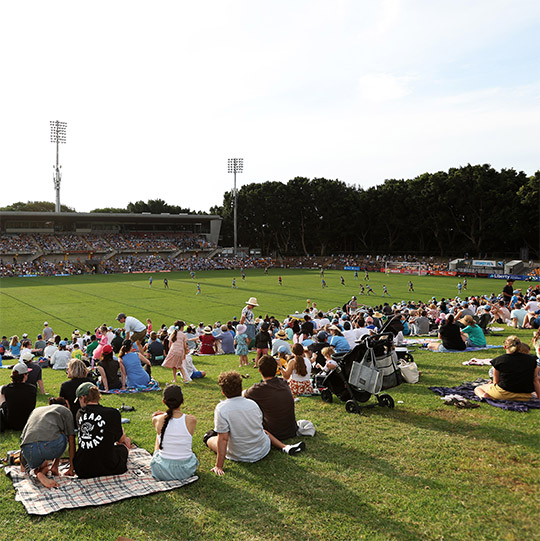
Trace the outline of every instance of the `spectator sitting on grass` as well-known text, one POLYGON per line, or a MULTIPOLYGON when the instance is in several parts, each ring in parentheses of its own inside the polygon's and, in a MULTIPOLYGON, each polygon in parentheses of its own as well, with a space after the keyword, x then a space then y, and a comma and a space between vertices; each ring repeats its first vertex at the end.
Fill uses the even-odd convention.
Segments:
POLYGON ((75 471, 80 478, 90 478, 121 474, 127 472, 127 462, 131 441, 125 434, 122 427, 120 412, 114 408, 101 406, 99 402, 101 397, 99 390, 93 383, 82 383, 77 389, 76 395, 80 405, 80 411, 78 417, 78 449, 73 460, 75 471))
POLYGON ((11 375, 12 383, 0 387, 0 415, 2 418, 0 425, 3 430, 7 428, 15 430, 22 430, 24 427, 30 415, 35 408, 37 391, 35 386, 27 382, 30 370, 24 363, 18 363, 13 367, 11 375))
POLYGON ((256 462, 265 457, 273 446, 290 455, 294 455, 304 450, 305 446, 304 442, 299 442, 293 445, 286 445, 263 429, 263 414, 258 405, 252 400, 242 397, 242 378, 238 372, 233 371, 221 373, 218 379, 218 383, 226 399, 216 406, 214 417, 215 428, 206 433, 203 440, 209 448, 217 454, 216 463, 212 471, 218 475, 223 475, 225 459, 242 462, 256 462))
POLYGON ((94 384, 93 378, 89 377, 89 372, 84 362, 79 359, 73 359, 68 363, 67 372, 67 376, 69 380, 61 384, 59 396, 64 398, 68 401, 75 423, 76 419, 76 415, 79 409, 79 405, 76 401, 76 390, 82 383, 89 382, 94 384))
POLYGON ((21 356, 21 362, 25 363, 29 370, 28 376, 27 383, 34 385, 39 388, 40 392, 43 394, 45 394, 44 386, 42 376, 42 370, 41 366, 37 363, 33 363, 33 354, 27 350, 21 356))
POLYGON ((484 333, 482 329, 477 325, 472 316, 467 315, 460 321, 465 327, 461 331, 462 336, 467 346, 472 347, 486 347, 486 341, 484 333))
POLYGON ((101 389, 107 392, 112 389, 125 389, 125 385, 126 379, 125 370, 121 369, 118 361, 113 356, 113 349, 111 345, 108 344, 103 347, 102 352, 101 359, 97 365, 97 369, 101 377, 100 386, 101 389), (120 372, 121 377, 118 376, 120 372))
POLYGON ((50 360, 51 367, 55 370, 63 370, 67 369, 69 361, 71 360, 71 355, 69 351, 67 351, 67 342, 63 340, 59 342, 58 351, 54 352, 50 360))
POLYGON ((284 440, 295 437, 297 433, 297 427, 294 404, 294 399, 288 384, 282 379, 276 377, 278 363, 274 358, 268 355, 263 355, 259 361, 259 372, 264 380, 243 392, 243 396, 256 402, 262 411, 263 417, 263 428, 280 440, 284 440))

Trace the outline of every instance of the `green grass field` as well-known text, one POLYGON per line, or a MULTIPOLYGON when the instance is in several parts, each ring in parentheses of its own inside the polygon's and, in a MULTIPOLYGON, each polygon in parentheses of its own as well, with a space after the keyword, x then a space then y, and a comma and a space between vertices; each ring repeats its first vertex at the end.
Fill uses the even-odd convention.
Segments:
MULTIPOLYGON (((461 365, 474 354, 437 354, 419 351, 413 353, 422 373, 418 385, 403 385, 390 391, 396 402, 396 409, 375 408, 358 415, 346 414, 343 403, 323 404, 319 397, 301 398, 297 405, 297 419, 311 419, 319 430, 314 438, 306 438, 307 452, 295 458, 274 451, 257 465, 226 463, 226 475, 220 479, 210 472, 216 457, 201 443, 202 434, 213 425, 213 410, 221 395, 216 380, 220 371, 238 368, 235 356, 195 358, 196 366, 208 372, 208 377, 185 388, 185 411, 196 415, 199 421, 193 447, 201 463, 198 482, 182 489, 102 507, 61 512, 42 518, 29 517, 15 498, 10 480, 0 476, 0 488, 3 492, 0 539, 116 539, 120 534, 134 539, 470 539, 538 539, 538 509, 540 432, 539 411, 527 413, 506 412, 485 404, 470 411, 447 406, 427 388, 432 385, 449 386, 487 376, 486 368, 461 365)), ((190 323, 226 321, 239 314, 249 296, 257 296, 260 306, 255 313, 279 316, 304 308, 308 297, 324 310, 342 304, 359 291, 352 272, 326 272, 328 288, 322 291, 318 271, 282 271, 283 287, 278 286, 276 269, 265 277, 261 271, 248 271, 245 283, 232 271, 198 273, 194 282, 187 273, 154 274, 153 289, 148 288, 148 275, 126 275, 31 279, 2 279, 0 283, 0 334, 28 333, 34 339, 46 319, 61 336, 68 336, 76 328, 85 331, 105 322, 112 325, 120 310, 143 320, 149 316, 156 327, 180 317, 190 323), (169 278, 170 290, 163 289, 162 277, 169 278), (238 291, 231 288, 233 275, 237 277, 238 291), (200 282, 203 294, 196 296, 196 281, 200 282), (339 284, 340 273, 347 279, 345 288, 339 284)), ((103 404, 118 407, 124 401, 136 407, 125 430, 140 445, 151 451, 155 442, 150 412, 162 408, 159 393, 147 393, 124 397, 104 396, 103 404)), ((456 295, 457 278, 412 277, 415 287, 414 299, 456 295)), ((407 276, 371 274, 371 283, 378 296, 365 299, 372 304, 382 303, 382 283, 386 283, 393 300, 407 299, 407 276)), ((468 294, 499 292, 504 282, 470 278, 468 294)), ((66 375, 45 369, 44 378, 46 391, 55 395, 66 375)), ((19 447, 19 432, 6 432, 1 436, 0 455, 19 447)), ((170 371, 157 366, 152 373, 162 385, 170 379, 170 371)), ((245 387, 257 381, 257 372, 250 368, 245 387)), ((503 343, 506 332, 488 339, 488 343, 503 343)), ((9 371, 0 369, 0 385, 9 381, 9 371)), ((475 356, 494 357, 497 352, 487 351, 475 356)), ((525 339, 530 339, 530 331, 518 332, 525 339)), ((38 396, 39 405, 44 405, 47 397, 38 396)))

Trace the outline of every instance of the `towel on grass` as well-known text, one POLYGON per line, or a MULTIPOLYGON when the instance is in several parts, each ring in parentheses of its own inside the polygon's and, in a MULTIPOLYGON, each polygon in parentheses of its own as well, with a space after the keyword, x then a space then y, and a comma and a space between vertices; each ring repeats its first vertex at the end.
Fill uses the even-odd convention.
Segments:
POLYGON ((488 404, 502 409, 523 412, 527 412, 531 409, 540 409, 540 400, 534 399, 526 401, 495 400, 486 398, 482 399, 476 395, 475 396, 474 390, 477 386, 485 384, 490 382, 490 380, 479 379, 473 382, 466 382, 459 386, 453 387, 429 387, 429 389, 440 396, 444 396, 452 394, 456 394, 464 397, 472 401, 482 401, 488 404))
POLYGON ((15 499, 23 504, 28 514, 39 515, 46 515, 60 510, 108 504, 129 498, 175 489, 198 480, 198 475, 181 481, 157 481, 152 477, 150 467, 151 456, 145 449, 135 448, 130 451, 128 462, 128 471, 123 475, 101 477, 89 479, 80 479, 76 477, 55 477, 60 487, 48 489, 42 486, 32 474, 21 473, 20 466, 9 466, 5 468, 6 473, 12 480, 16 493, 15 499))
POLYGON ((490 358, 473 358, 468 361, 463 361, 462 364, 464 365, 485 366, 491 366, 491 363, 492 359, 490 358))
POLYGON ((142 386, 128 387, 124 390, 120 389, 112 389, 108 391, 101 390, 100 392, 103 394, 126 394, 142 392, 157 391, 161 390, 158 382, 152 378, 151 378, 149 382, 146 386, 142 386))

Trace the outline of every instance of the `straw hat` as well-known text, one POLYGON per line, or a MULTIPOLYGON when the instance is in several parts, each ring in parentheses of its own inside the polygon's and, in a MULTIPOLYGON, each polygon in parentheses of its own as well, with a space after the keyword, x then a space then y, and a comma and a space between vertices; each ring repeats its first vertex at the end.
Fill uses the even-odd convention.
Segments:
POLYGON ((276 336, 277 338, 288 339, 288 336, 286 332, 282 329, 276 333, 276 336))
POLYGON ((212 330, 210 326, 206 326, 203 331, 205 335, 206 334, 212 334, 212 330))
POLYGON ((247 305, 258 306, 259 306, 258 302, 256 297, 249 297, 251 298, 247 301, 246 302, 247 305))

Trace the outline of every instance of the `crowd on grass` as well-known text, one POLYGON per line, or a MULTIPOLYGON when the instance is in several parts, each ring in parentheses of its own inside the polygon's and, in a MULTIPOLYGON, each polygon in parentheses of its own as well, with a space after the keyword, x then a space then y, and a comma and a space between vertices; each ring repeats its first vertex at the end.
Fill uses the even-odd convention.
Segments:
POLYGON ((539 365, 540 349, 540 286, 516 289, 510 279, 500 294, 395 302, 391 301, 370 305, 354 296, 338 307, 324 310, 308 299, 305 307, 280 321, 270 314, 256 314, 260 304, 251 296, 240 314, 227 321, 188 323, 180 320, 155 326, 149 318, 143 322, 122 312, 113 321, 84 332, 75 329, 71 336, 59 337, 47 321, 34 341, 26 334, 1 338, 0 347, 1 362, 10 366, 12 383, 0 387, 0 418, 3 429, 20 430, 23 465, 45 488, 56 486, 60 458, 68 447, 69 467, 65 474, 86 478, 125 473, 131 442, 124 432, 119 411, 100 405, 101 393, 159 388, 152 376, 153 367, 160 366, 170 370, 172 381, 162 392, 166 411, 156 411, 151 418, 157 434, 151 468, 157 480, 186 479, 195 473, 199 463, 191 447, 197 421, 195 416, 182 413, 183 393, 178 378, 186 386, 207 375, 194 365, 202 356, 237 355, 240 371, 252 363, 263 380, 242 392, 242 373, 235 371, 221 373, 217 382, 226 399, 215 407, 213 428, 204 433, 203 442, 217 455, 213 472, 223 476, 226 460, 256 462, 267 455, 272 447, 292 456, 306 450, 304 441, 286 444, 282 441, 316 432, 312 422, 295 420, 295 400, 319 393, 326 380, 339 366, 341 359, 370 336, 383 332, 390 333, 397 347, 411 336, 438 337, 441 341, 427 340, 425 344, 433 352, 455 352, 484 347, 492 325, 534 329, 531 347, 512 334, 504 342, 505 353, 492 360, 492 382, 476 388, 478 397, 499 400, 530 400, 540 397, 539 365), (49 406, 36 407, 37 392, 44 393, 47 370, 65 371, 67 379, 60 387, 59 397, 49 399, 49 406))

